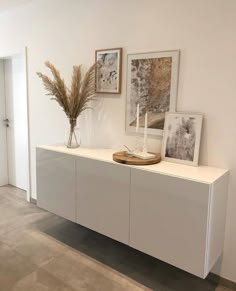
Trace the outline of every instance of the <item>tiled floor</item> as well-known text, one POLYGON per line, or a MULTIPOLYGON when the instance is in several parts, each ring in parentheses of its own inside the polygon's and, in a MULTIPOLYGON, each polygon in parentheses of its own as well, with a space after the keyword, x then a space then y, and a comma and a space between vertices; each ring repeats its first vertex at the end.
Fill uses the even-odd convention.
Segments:
POLYGON ((0 291, 70 291, 81 290, 118 291, 127 290, 188 291, 228 291, 231 290, 218 286, 209 280, 202 280, 187 273, 121 244, 87 229, 42 210, 33 205, 26 202, 23 197, 25 193, 12 187, 0 187, 0 291))

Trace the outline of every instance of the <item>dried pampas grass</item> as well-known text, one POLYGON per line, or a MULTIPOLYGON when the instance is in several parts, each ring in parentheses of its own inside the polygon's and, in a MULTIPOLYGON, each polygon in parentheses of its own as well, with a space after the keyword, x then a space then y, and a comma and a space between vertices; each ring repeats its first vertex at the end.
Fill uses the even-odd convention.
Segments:
POLYGON ((81 66, 74 66, 73 69, 72 80, 71 85, 71 89, 67 88, 63 79, 61 78, 60 73, 53 64, 47 61, 45 64, 50 70, 53 76, 53 80, 47 76, 37 71, 37 74, 42 80, 45 88, 48 92, 47 96, 48 94, 55 97, 50 99, 57 101, 59 105, 63 108, 63 110, 69 119, 77 119, 80 114, 86 109, 89 108, 87 103, 94 98, 95 94, 95 64, 89 68, 82 81, 81 66))
POLYGON ((94 98, 95 94, 95 68, 96 64, 90 67, 82 80, 81 66, 74 66, 73 71, 71 85, 71 89, 68 89, 63 79, 61 78, 60 73, 53 64, 48 61, 44 63, 48 69, 52 72, 53 79, 51 79, 47 76, 37 71, 37 75, 41 78, 48 95, 55 96, 51 99, 56 101, 62 108, 69 120, 70 121, 71 131, 70 137, 68 142, 69 148, 71 142, 74 131, 76 125, 76 121, 79 115, 85 110, 89 108, 88 103, 94 98))

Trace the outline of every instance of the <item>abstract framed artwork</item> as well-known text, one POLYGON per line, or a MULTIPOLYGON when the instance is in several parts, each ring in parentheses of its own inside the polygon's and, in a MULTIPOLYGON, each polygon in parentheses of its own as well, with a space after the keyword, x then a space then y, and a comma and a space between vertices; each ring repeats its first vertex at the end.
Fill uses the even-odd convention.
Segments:
POLYGON ((171 111, 175 111, 177 94, 179 62, 179 50, 175 50, 173 51, 167 51, 146 53, 128 54, 127 61, 127 87, 126 110, 126 132, 131 133, 135 133, 136 115, 136 108, 139 103, 139 120, 140 132, 143 132, 145 115, 146 111, 148 114, 148 127, 147 134, 162 135, 164 126, 165 112, 171 111))
POLYGON ((121 94, 121 77, 122 55, 122 48, 113 48, 115 49, 110 49, 96 50, 95 55, 95 60, 97 64, 96 69, 96 93, 121 94))
POLYGON ((161 156, 163 160, 195 166, 199 165, 198 164, 198 160, 200 144, 202 121, 203 117, 202 114, 180 113, 170 113, 166 113, 166 114, 161 156))

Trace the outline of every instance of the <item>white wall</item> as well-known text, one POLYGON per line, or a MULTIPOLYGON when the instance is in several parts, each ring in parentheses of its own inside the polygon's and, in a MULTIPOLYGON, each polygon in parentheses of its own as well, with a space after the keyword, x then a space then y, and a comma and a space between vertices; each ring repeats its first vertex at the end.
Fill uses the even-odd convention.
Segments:
MULTIPOLYGON (((205 117, 200 158, 200 163, 222 167, 231 168, 225 250, 222 264, 218 264, 217 272, 229 279, 236 281, 236 215, 234 210, 236 203, 235 191, 236 185, 236 152, 234 148, 236 141, 235 129, 236 117, 235 111, 236 105, 236 32, 236 0, 201 0, 197 1, 187 0, 86 0, 35 0, 4 13, 0 14, 0 24, 1 46, 8 48, 28 46, 31 138, 33 198, 35 194, 35 145, 40 144, 51 143, 64 141, 64 132, 67 123, 63 113, 59 107, 49 99, 35 73, 37 71, 45 71, 43 63, 47 59, 53 62, 64 75, 66 80, 70 78, 72 65, 81 63, 87 66, 93 63, 95 49, 103 48, 124 47, 124 54, 123 87, 121 96, 110 96, 99 97, 93 112, 86 112, 81 121, 82 139, 83 143, 95 146, 116 147, 133 142, 133 137, 125 135, 125 108, 126 52, 141 52, 176 49, 181 49, 179 92, 177 104, 177 109, 203 112, 205 117)), ((150 150, 160 150, 160 142, 157 137, 150 141, 150 150)))

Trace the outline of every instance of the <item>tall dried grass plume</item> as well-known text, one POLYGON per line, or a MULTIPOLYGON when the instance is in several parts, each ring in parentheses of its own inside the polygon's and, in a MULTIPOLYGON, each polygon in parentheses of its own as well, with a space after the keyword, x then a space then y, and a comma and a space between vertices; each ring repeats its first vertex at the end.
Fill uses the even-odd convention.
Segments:
POLYGON ((62 108, 69 120, 71 128, 70 140, 68 142, 68 146, 72 139, 78 116, 86 109, 90 108, 88 104, 95 96, 95 70, 96 64, 92 65, 82 79, 81 66, 74 66, 73 70, 70 90, 66 85, 59 72, 51 62, 47 61, 45 63, 46 67, 50 70, 53 78, 52 79, 38 71, 37 75, 41 78, 48 95, 53 96, 51 99, 56 101, 62 108))

